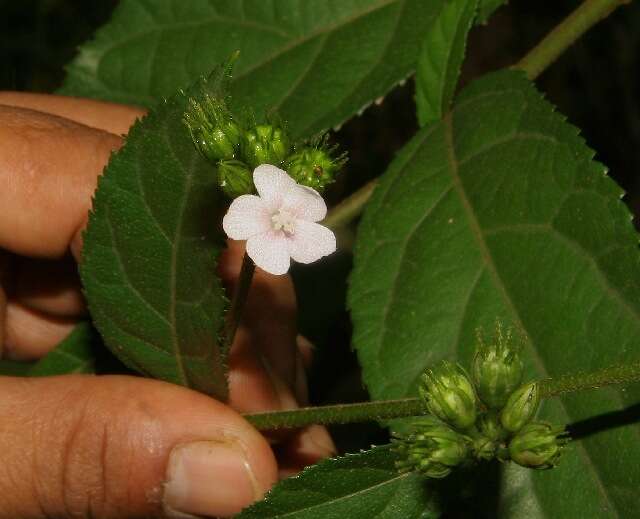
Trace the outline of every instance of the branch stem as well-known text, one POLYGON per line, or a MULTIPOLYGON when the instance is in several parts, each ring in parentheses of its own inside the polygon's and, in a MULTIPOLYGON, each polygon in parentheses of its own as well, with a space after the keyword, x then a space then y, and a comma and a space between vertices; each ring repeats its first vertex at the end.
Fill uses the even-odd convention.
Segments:
POLYGON ((529 79, 534 80, 567 49, 589 29, 605 18, 621 5, 630 3, 631 0, 586 0, 564 20, 558 25, 526 55, 513 67, 525 71, 529 79))
POLYGON ((329 211, 327 216, 322 223, 327 227, 332 229, 336 229, 347 225, 361 214, 366 203, 369 199, 374 190, 377 180, 372 180, 360 188, 351 195, 343 200, 329 211))
MULTIPOLYGON (((340 424, 419 416, 427 413, 420 398, 404 398, 406 399, 388 400, 350 404, 343 404, 303 408, 286 411, 269 412, 245 415, 246 419, 259 430, 269 430, 283 428, 296 428, 314 424, 340 424)), ((555 379, 546 379, 539 382, 541 398, 552 398, 568 393, 596 389, 615 384, 623 384, 640 381, 640 361, 631 364, 612 366, 589 373, 580 373, 562 376, 555 379)))
POLYGON ((228 314, 225 323, 223 338, 223 351, 228 353, 232 346, 237 329, 241 320, 255 269, 255 265, 249 256, 245 253, 243 257, 242 265, 228 314))

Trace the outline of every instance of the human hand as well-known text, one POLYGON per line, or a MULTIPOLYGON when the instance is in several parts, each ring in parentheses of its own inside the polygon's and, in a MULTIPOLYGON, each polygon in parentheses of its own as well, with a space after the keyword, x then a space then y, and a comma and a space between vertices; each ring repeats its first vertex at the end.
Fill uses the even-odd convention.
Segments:
MULTIPOLYGON (((103 518, 156 517, 163 512, 178 517, 231 515, 261 496, 277 479, 334 452, 331 440, 323 428, 315 426, 289 435, 268 440, 249 425, 238 413, 295 407, 306 400, 303 360, 311 354, 307 343, 295 332, 295 296, 290 278, 256 273, 250 294, 244 320, 236 336, 229 360, 230 403, 225 405, 197 392, 159 381, 134 377, 73 375, 37 379, 0 377, 0 518, 87 517, 103 518)), ((121 136, 143 112, 135 108, 87 100, 30 94, 0 93, 0 324, 0 351, 6 357, 27 360, 41 357, 67 335, 86 311, 76 270, 82 247, 81 235, 98 177, 112 152, 122 144, 121 136)), ((238 275, 242 253, 241 245, 232 242, 220 261, 220 276, 231 289, 238 275)))

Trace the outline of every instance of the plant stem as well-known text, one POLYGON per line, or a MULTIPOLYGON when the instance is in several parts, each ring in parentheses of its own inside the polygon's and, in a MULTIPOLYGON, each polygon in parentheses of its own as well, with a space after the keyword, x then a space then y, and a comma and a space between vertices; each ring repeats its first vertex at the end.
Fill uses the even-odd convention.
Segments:
POLYGON ((329 228, 334 229, 347 225, 349 223, 362 213, 364 206, 372 194, 377 182, 375 179, 360 188, 351 195, 343 200, 330 211, 322 223, 329 228))
MULTIPOLYGON (((301 408, 287 411, 279 411, 245 415, 244 417, 259 430, 269 430, 283 428, 295 428, 313 424, 340 424, 418 416, 427 414, 420 398, 406 398, 395 400, 385 400, 370 402, 301 408)), ((640 361, 625 365, 612 366, 589 373, 582 373, 567 375, 554 379, 546 379, 539 382, 541 398, 552 398, 566 393, 596 389, 610 385, 640 381, 640 361)))
POLYGON ((253 276, 255 269, 255 264, 245 252, 243 259, 241 268, 229 311, 226 319, 223 336, 223 352, 229 352, 232 345, 238 327, 241 320, 253 276))
POLYGON ((619 6, 630 3, 631 0, 586 0, 562 22, 551 31, 548 35, 513 67, 525 71, 529 79, 534 80, 569 47, 590 28, 605 18, 619 6))
POLYGON ((566 375, 553 379, 547 379, 539 382, 540 392, 540 396, 543 398, 555 397, 566 393, 600 388, 611 385, 628 383, 636 381, 640 381, 640 361, 625 365, 612 366, 589 373, 581 373, 566 375))
POLYGON ((286 411, 269 412, 247 415, 243 416, 259 430, 268 430, 282 428, 295 428, 313 424, 341 424, 379 420, 420 415, 425 413, 422 401, 418 398, 405 398, 407 399, 390 400, 348 404, 343 404, 315 407, 309 407, 286 411))

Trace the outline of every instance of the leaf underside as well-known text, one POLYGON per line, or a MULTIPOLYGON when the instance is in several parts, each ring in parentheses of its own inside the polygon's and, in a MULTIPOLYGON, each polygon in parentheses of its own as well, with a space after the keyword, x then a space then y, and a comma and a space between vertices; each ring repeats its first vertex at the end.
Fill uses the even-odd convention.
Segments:
MULTIPOLYGON (((443 357, 458 357, 469 363, 477 327, 491 330, 497 317, 522 329, 529 347, 525 349, 530 377, 558 376, 568 372, 587 371, 640 357, 640 266, 637 243, 629 212, 620 200, 622 192, 606 175, 574 128, 565 122, 519 72, 499 72, 477 81, 464 90, 445 119, 421 130, 391 165, 369 203, 359 230, 349 296, 354 322, 354 343, 364 370, 366 383, 374 399, 414 396, 420 371, 443 357)), ((640 395, 640 385, 569 396, 544 403, 542 417, 558 423, 574 423, 577 431, 590 431, 583 440, 574 443, 558 468, 545 473, 508 468, 504 477, 502 517, 630 517, 637 513, 637 483, 640 479, 640 432, 637 426, 613 427, 628 422, 640 395)))
POLYGON ((270 491, 262 502, 257 503, 240 514, 236 519, 273 519, 277 518, 304 519, 338 519, 355 518, 382 519, 426 519, 439 517, 438 508, 425 480, 414 473, 399 474, 394 466, 396 457, 387 444, 361 453, 323 461, 306 469, 299 475, 283 480, 270 491))
POLYGON ((220 95, 224 72, 220 67, 207 81, 201 80, 185 93, 180 93, 160 104, 132 127, 125 144, 111 159, 99 183, 84 241, 81 275, 92 316, 108 347, 128 366, 146 375, 194 388, 221 399, 226 399, 225 354, 217 340, 226 305, 225 296, 216 272, 216 259, 223 246, 222 232, 215 223, 223 203, 216 185, 214 168, 198 155, 182 120, 188 98, 209 94, 220 95))

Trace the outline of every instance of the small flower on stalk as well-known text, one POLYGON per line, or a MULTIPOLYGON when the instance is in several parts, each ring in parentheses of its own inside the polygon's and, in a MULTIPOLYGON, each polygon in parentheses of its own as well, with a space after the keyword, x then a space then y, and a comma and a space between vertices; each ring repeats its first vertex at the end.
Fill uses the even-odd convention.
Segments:
POLYGON ((346 161, 346 157, 344 154, 336 157, 332 156, 336 148, 326 147, 326 138, 316 146, 306 146, 296 150, 285 162, 285 167, 287 171, 298 183, 315 189, 321 191, 328 185, 335 181, 335 177, 346 161))
POLYGON ((499 408, 503 406, 512 392, 520 385, 523 373, 523 364, 519 354, 518 345, 513 345, 512 333, 510 329, 504 331, 499 321, 496 325, 496 333, 491 343, 485 344, 481 335, 478 335, 478 348, 473 360, 471 371, 480 399, 491 408, 499 408))
POLYGON ((477 398, 473 386, 463 368, 459 364, 443 361, 438 365, 425 371, 422 377, 422 381, 419 387, 419 392, 429 412, 458 429, 464 430, 475 423, 477 411, 476 404, 477 398))
POLYGON ((251 170, 242 162, 237 160, 221 160, 218 165, 217 172, 218 184, 221 188, 227 197, 233 199, 243 195, 251 193, 254 190, 251 170))
POLYGON ((223 100, 205 94, 201 102, 190 98, 188 108, 183 117, 183 121, 189 130, 196 149, 206 158, 216 164, 219 160, 234 159, 240 144, 242 131, 240 127, 233 119, 223 100))
POLYGON ((512 393, 501 412, 500 419, 502 425, 505 430, 513 433, 517 432, 530 421, 535 415, 538 409, 540 401, 538 386, 535 382, 522 385, 522 386, 512 393))
POLYGON ((317 223, 325 217, 327 209, 323 199, 315 190, 298 184, 282 170, 270 164, 264 164, 257 167, 253 174, 253 179, 258 195, 242 195, 234 200, 223 220, 224 231, 233 240, 247 240, 246 249, 247 253, 257 266, 272 274, 278 275, 285 274, 289 268, 291 259, 301 263, 312 263, 336 250, 336 239, 332 231, 317 223))
POLYGON ((460 434, 441 422, 431 417, 426 417, 415 422, 412 427, 412 431, 407 436, 399 435, 394 441, 394 448, 399 454, 401 459, 395 464, 400 471, 417 471, 428 477, 435 478, 443 478, 450 474, 451 470, 465 461, 469 458, 470 439, 464 435, 460 434))
POLYGON ((509 454, 512 460, 522 466, 537 469, 547 469, 552 468, 556 465, 565 445, 569 441, 566 431, 561 427, 555 427, 550 424, 542 422, 526 424, 513 438, 509 444, 509 454))
POLYGON ((268 124, 266 125, 258 125, 244 133, 241 144, 241 151, 243 159, 252 167, 256 167, 262 164, 271 164, 280 165, 287 157, 291 150, 291 142, 285 130, 278 126, 268 124))

